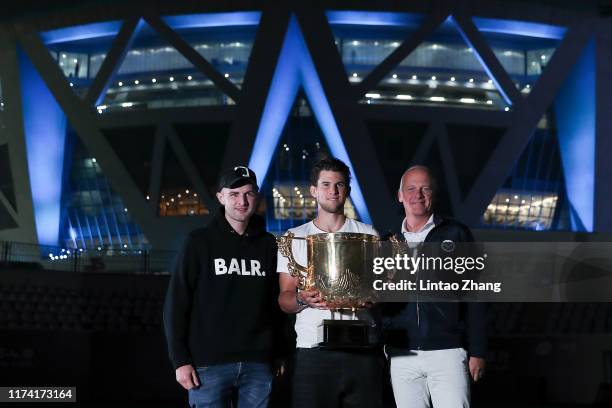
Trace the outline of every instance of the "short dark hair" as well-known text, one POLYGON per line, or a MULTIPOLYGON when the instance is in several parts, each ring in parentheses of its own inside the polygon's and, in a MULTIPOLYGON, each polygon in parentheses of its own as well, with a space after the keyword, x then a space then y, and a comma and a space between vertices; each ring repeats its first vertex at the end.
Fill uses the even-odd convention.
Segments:
POLYGON ((312 186, 316 186, 320 175, 321 171, 329 171, 338 172, 343 174, 347 185, 350 185, 350 180, 351 176, 349 167, 342 161, 336 158, 325 158, 322 159, 314 165, 311 171, 311 175, 310 180, 312 186))

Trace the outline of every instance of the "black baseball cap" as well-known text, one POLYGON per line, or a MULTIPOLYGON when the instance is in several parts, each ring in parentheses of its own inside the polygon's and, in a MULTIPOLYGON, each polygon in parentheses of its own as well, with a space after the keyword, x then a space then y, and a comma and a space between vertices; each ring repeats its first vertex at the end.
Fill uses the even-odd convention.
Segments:
POLYGON ((236 166, 230 169, 229 169, 222 173, 219 179, 218 191, 220 191, 224 188, 237 188, 247 184, 251 184, 256 191, 258 190, 257 181, 254 171, 245 166, 236 166))

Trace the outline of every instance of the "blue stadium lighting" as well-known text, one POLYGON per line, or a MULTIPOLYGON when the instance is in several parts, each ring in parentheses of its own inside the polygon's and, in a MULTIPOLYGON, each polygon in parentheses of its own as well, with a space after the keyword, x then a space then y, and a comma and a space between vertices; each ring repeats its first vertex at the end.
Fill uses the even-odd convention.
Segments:
POLYGON ((268 94, 258 131, 248 166, 253 169, 262 183, 270 166, 272 155, 280 138, 287 118, 298 91, 301 80, 300 70, 298 61, 301 57, 296 38, 301 35, 294 18, 292 18, 283 45, 268 94))
POLYGON ((485 33, 489 32, 494 33, 510 35, 523 36, 536 38, 556 40, 562 40, 567 32, 566 28, 552 25, 537 23, 512 20, 505 20, 493 19, 474 17, 472 20, 476 26, 481 32, 485 33))
POLYGON ((328 102, 326 98, 312 59, 309 53, 295 17, 292 17, 286 35, 273 78, 249 163, 249 167, 253 169, 259 176, 260 183, 264 180, 282 133, 284 126, 301 84, 315 116, 321 128, 332 154, 345 162, 349 166, 354 177, 351 192, 351 199, 362 221, 371 223, 371 219, 368 209, 353 168, 328 102))
POLYGON ((576 63, 555 100, 555 109, 560 152, 564 172, 567 195, 573 210, 570 214, 572 230, 592 232, 594 224, 595 174, 595 155, 596 125, 595 120, 596 102, 595 57, 595 45, 592 39, 585 49, 581 57, 576 63))
POLYGON ((260 20, 261 12, 228 12, 226 13, 216 13, 196 14, 172 16, 163 17, 163 20, 171 27, 175 29, 188 29, 195 28, 239 26, 249 26, 258 25, 260 20))
MULTIPOLYGON (((162 18, 169 26, 175 29, 204 28, 206 27, 251 26, 255 26, 259 24, 261 12, 229 12, 227 13, 218 13, 196 14, 176 16, 169 16, 162 18)), ((41 38, 46 45, 105 37, 117 36, 123 22, 119 21, 110 21, 108 22, 96 23, 70 27, 47 31, 41 33, 41 38)))
MULTIPOLYGON (((567 28, 552 25, 537 23, 512 20, 505 20, 474 17, 472 20, 479 30, 484 33, 494 33, 530 37, 544 39, 559 40, 563 39, 567 28)), ((417 26, 422 23, 423 18, 420 14, 404 13, 357 11, 330 11, 326 13, 329 24, 342 25, 387 26, 417 26)), ((444 27, 449 28, 450 21, 448 20, 443 23, 444 27)))
POLYGON ((66 128, 67 124, 66 117, 42 79, 23 51, 19 49, 19 61, 25 137, 29 172, 37 234, 39 243, 43 245, 57 245, 59 239, 62 184, 62 174, 64 158, 66 128))
POLYGON ((409 13, 380 12, 360 11, 330 11, 326 13, 329 24, 348 25, 386 26, 416 26, 420 25, 423 19, 421 15, 409 13))
POLYGON ((40 34, 43 42, 48 45, 52 44, 84 40, 103 37, 108 37, 117 35, 121 26, 121 21, 112 21, 106 22, 89 24, 64 28, 43 32, 40 34))

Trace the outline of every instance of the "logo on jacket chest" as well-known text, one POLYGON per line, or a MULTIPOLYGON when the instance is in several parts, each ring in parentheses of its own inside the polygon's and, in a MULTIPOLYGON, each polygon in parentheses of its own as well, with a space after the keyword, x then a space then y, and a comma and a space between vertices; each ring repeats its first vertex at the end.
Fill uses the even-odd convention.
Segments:
POLYGON ((265 271, 261 270, 261 263, 257 260, 251 260, 231 258, 228 265, 225 259, 221 258, 215 258, 214 261, 215 275, 229 275, 233 274, 247 276, 266 276, 265 271))

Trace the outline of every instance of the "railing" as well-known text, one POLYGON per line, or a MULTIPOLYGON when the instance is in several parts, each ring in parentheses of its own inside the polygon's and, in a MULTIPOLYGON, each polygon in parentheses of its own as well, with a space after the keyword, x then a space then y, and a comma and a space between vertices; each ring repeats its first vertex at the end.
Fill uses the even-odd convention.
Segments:
POLYGON ((101 247, 97 249, 79 249, 0 241, 0 265, 12 265, 16 266, 27 264, 40 269, 80 272, 127 272, 131 273, 160 274, 168 273, 173 263, 177 252, 171 251, 128 249, 116 247, 101 247))

